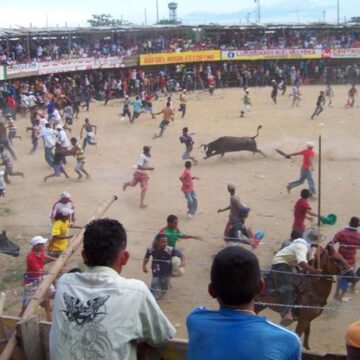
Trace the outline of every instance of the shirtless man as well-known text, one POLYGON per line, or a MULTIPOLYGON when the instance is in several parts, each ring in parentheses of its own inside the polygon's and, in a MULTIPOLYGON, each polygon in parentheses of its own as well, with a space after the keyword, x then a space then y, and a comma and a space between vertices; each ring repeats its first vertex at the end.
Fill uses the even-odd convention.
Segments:
POLYGON ((154 134, 154 139, 161 137, 162 137, 163 134, 170 122, 170 120, 173 120, 173 111, 169 102, 167 102, 166 106, 163 110, 158 113, 157 113, 153 115, 158 115, 163 114, 163 119, 160 124, 159 127, 160 127, 160 131, 159 134, 154 134))
POLYGON ((85 149, 87 144, 92 145, 96 145, 95 139, 96 131, 97 133, 97 128, 96 126, 91 124, 88 118, 87 119, 86 117, 85 122, 82 127, 80 133, 80 139, 84 138, 83 137, 83 133, 84 129, 86 131, 86 135, 83 141, 82 148, 84 151, 85 149))
POLYGON ((187 96, 186 92, 187 92, 185 88, 180 95, 180 105, 179 110, 182 114, 182 116, 180 117, 184 118, 186 111, 187 96))

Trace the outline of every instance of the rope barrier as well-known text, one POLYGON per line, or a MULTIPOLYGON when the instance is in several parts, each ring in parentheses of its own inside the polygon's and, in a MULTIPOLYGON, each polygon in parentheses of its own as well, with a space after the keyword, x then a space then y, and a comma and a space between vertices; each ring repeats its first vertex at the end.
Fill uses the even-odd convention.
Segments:
MULTIPOLYGON (((360 308, 348 307, 350 308, 340 308, 336 306, 320 306, 310 305, 290 304, 274 303, 258 301, 255 301, 255 305, 266 307, 284 307, 298 309, 304 309, 321 310, 325 312, 339 313, 348 314, 353 314, 360 315, 360 308)), ((194 304, 195 302, 199 304, 213 304, 217 302, 215 300, 211 300, 207 297, 202 297, 195 294, 188 293, 177 290, 172 287, 166 291, 153 288, 149 287, 149 291, 153 291, 167 293, 171 294, 172 293, 178 295, 176 296, 187 298, 187 300, 182 300, 177 298, 177 300, 159 300, 159 305, 166 304, 194 304)), ((18 299, 22 299, 23 295, 14 289, 11 290, 11 292, 14 297, 18 299)))
MULTIPOLYGON (((129 233, 133 233, 154 234, 154 237, 159 231, 159 229, 149 228, 145 229, 139 229, 135 230, 131 229, 127 229, 125 230, 129 233)), ((51 228, 51 224, 47 225, 21 224, 22 225, 8 224, 10 225, 6 225, 6 227, 25 227, 42 228, 46 228, 50 229, 51 228)), ((205 234, 207 235, 201 235, 202 239, 203 238, 215 240, 219 240, 224 241, 223 236, 219 236, 209 235, 205 234)), ((339 244, 339 247, 349 248, 360 249, 360 246, 347 244, 333 243, 333 245, 339 244)), ((227 236, 228 241, 238 241, 238 238, 235 237, 231 237, 227 236)), ((271 244, 267 241, 263 242, 261 241, 260 244, 271 244)), ((331 243, 331 241, 328 242, 331 243)))

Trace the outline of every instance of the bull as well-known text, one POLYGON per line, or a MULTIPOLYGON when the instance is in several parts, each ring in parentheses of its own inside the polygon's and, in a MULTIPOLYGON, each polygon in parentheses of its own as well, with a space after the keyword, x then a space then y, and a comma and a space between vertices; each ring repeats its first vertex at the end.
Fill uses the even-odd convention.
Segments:
POLYGON ((257 129, 257 134, 252 137, 239 137, 227 136, 221 137, 214 141, 207 144, 203 144, 199 146, 204 148, 206 155, 205 159, 215 155, 220 155, 223 157, 225 153, 230 152, 245 151, 249 151, 255 153, 259 153, 266 157, 266 156, 262 151, 257 148, 256 138, 259 134, 259 130, 263 127, 260 125, 257 129))

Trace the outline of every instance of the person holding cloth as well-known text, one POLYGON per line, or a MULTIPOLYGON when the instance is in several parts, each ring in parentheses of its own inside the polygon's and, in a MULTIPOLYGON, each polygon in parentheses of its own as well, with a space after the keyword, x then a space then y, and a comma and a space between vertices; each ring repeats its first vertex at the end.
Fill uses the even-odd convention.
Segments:
POLYGON ((307 180, 311 197, 315 199, 315 194, 316 192, 314 183, 311 172, 314 170, 313 166, 314 150, 313 152, 314 142, 308 141, 306 145, 306 149, 301 150, 300 152, 289 154, 285 158, 291 158, 292 156, 296 156, 300 155, 303 156, 303 162, 300 171, 300 177, 298 180, 288 183, 287 188, 288 194, 294 188, 303 184, 305 180, 307 180))

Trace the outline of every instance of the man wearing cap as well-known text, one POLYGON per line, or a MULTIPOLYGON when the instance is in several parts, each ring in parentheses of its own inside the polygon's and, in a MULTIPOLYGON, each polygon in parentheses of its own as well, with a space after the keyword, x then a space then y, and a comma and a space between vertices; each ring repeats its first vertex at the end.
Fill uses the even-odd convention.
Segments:
POLYGON ((318 238, 318 232, 314 229, 310 229, 306 235, 306 239, 299 238, 292 240, 291 244, 278 251, 275 255, 272 262, 272 273, 275 283, 276 290, 279 292, 280 303, 288 306, 280 307, 281 321, 281 325, 286 326, 290 325, 293 321, 293 319, 290 305, 292 305, 294 300, 294 293, 293 276, 292 274, 298 267, 312 274, 321 274, 322 270, 317 269, 308 264, 311 254, 311 246, 317 246, 318 238))
POLYGON ((312 176, 311 171, 313 171, 313 166, 314 150, 313 152, 314 143, 309 141, 307 144, 305 149, 299 152, 287 155, 287 159, 293 156, 302 155, 303 157, 303 161, 302 166, 300 172, 300 177, 298 180, 288 183, 287 190, 290 194, 291 189, 301 185, 307 180, 311 197, 315 197, 314 196, 316 192, 314 182, 312 176))
MULTIPOLYGON (((44 273, 44 267, 45 261, 52 261, 56 260, 55 258, 47 255, 45 251, 44 244, 49 240, 40 236, 35 236, 31 239, 30 243, 32 247, 26 258, 26 270, 24 276, 24 292, 22 308, 20 315, 21 316, 31 299, 34 295, 39 285, 42 280, 44 273)), ((41 304, 44 308, 46 313, 47 321, 51 321, 51 311, 49 299, 45 298, 41 304)))
POLYGON ((51 211, 50 216, 51 221, 53 224, 56 214, 59 212, 64 208, 67 208, 73 211, 72 215, 71 213, 71 223, 75 222, 75 207, 70 193, 66 191, 63 191, 60 195, 60 199, 56 202, 54 204, 51 211))
POLYGON ((147 173, 148 171, 152 171, 155 169, 149 166, 149 162, 151 157, 150 150, 150 146, 143 146, 143 152, 140 156, 137 165, 137 170, 134 172, 132 181, 123 183, 123 191, 125 191, 128 186, 135 187, 139 182, 141 187, 140 204, 140 208, 145 208, 148 206, 144 204, 144 201, 148 186, 148 181, 149 177, 147 173))
POLYGON ((69 246, 68 239, 71 239, 73 237, 68 235, 69 228, 73 227, 70 223, 70 218, 74 211, 67 207, 62 207, 57 213, 54 218, 54 221, 52 227, 51 234, 52 236, 48 248, 48 254, 56 258, 60 256, 69 246))
POLYGON ((219 209, 217 213, 221 213, 230 210, 229 220, 226 226, 224 236, 225 241, 229 244, 235 242, 240 242, 250 244, 251 232, 245 228, 245 221, 249 213, 250 209, 241 203, 239 195, 236 194, 236 184, 232 182, 228 182, 227 189, 230 195, 230 205, 223 209, 219 209), (234 236, 229 237, 230 229, 234 236))
POLYGON ((348 327, 346 331, 346 336, 345 338, 346 340, 347 360, 359 360, 360 358, 360 321, 358 321, 353 323, 348 327))
MULTIPOLYGON (((347 262, 353 270, 355 270, 356 264, 356 257, 357 249, 360 248, 360 233, 358 232, 358 228, 360 224, 360 218, 353 216, 349 222, 349 226, 340 231, 336 233, 330 244, 334 244, 339 243, 339 247, 338 251, 340 254, 347 262)), ((337 282, 337 287, 334 299, 340 302, 347 291, 349 287, 350 282, 352 290, 355 290, 355 286, 359 279, 343 278, 339 276, 337 282)))

